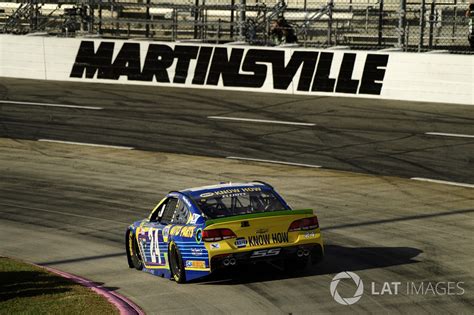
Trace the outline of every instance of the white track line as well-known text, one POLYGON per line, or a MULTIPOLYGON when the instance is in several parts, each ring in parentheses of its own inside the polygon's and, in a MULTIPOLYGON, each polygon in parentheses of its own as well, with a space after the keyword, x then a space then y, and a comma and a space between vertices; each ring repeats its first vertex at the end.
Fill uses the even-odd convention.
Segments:
POLYGON ((441 136, 452 137, 470 138, 474 138, 474 135, 459 134, 445 133, 431 132, 427 132, 424 134, 429 135, 441 136))
POLYGON ((119 146, 111 145, 99 144, 87 143, 79 142, 63 141, 59 140, 43 139, 39 139, 36 141, 44 142, 48 142, 66 144, 78 145, 87 146, 99 147, 108 148, 120 149, 129 150, 133 150, 134 148, 135 147, 119 146))
POLYGON ((277 164, 295 166, 305 167, 314 168, 321 168, 322 166, 307 164, 289 162, 281 161, 270 160, 260 159, 248 158, 242 157, 228 156, 227 159, 239 160, 248 161, 258 162, 267 163, 277 164))
POLYGON ((92 110, 101 110, 104 108, 100 107, 89 106, 71 105, 62 104, 42 103, 30 102, 12 101, 0 100, 0 103, 21 105, 38 106, 54 107, 69 108, 83 109, 92 110))
POLYGON ((457 186, 470 188, 474 188, 474 185, 472 184, 460 183, 456 182, 452 182, 448 181, 431 179, 425 178, 413 177, 412 180, 429 182, 441 184, 457 186))
POLYGON ((316 124, 312 123, 293 122, 287 121, 266 120, 260 119, 253 119, 247 118, 231 117, 211 116, 206 117, 209 119, 222 120, 238 121, 249 122, 267 123, 278 124, 289 125, 302 126, 316 126, 316 124))

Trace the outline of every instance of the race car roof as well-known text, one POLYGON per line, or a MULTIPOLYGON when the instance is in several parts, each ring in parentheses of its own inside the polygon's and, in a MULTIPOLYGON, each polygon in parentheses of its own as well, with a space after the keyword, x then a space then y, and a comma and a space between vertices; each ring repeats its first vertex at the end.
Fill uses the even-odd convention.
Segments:
POLYGON ((179 191, 190 196, 194 199, 200 198, 201 196, 209 193, 213 193, 226 190, 246 188, 261 188, 272 189, 270 186, 263 183, 257 182, 252 182, 248 183, 228 183, 206 186, 196 187, 183 190, 179 191))

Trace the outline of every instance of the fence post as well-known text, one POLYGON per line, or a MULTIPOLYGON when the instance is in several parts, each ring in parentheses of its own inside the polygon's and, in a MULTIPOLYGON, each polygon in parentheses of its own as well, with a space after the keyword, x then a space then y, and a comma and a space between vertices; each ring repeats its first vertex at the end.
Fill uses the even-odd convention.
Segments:
POLYGON ((420 52, 424 45, 424 41, 425 23, 425 16, 426 12, 425 5, 426 5, 425 0, 423 0, 421 1, 420 12, 420 25, 419 44, 418 51, 420 52))
POLYGON ((194 39, 197 39, 198 37, 198 30, 199 12, 199 0, 195 0, 195 5, 193 9, 194 19, 194 39))
POLYGON ((172 41, 176 41, 177 39, 177 29, 178 13, 176 8, 173 8, 172 19, 172 41))
POLYGON ((331 46, 332 44, 332 18, 333 4, 334 6, 333 0, 329 0, 328 3, 328 13, 327 11, 328 19, 328 45, 331 46))
POLYGON ((233 40, 234 34, 234 24, 235 4, 235 0, 231 0, 231 4, 230 27, 230 39, 233 40))
POLYGON ((430 22, 429 29, 429 49, 432 49, 433 45, 433 38, 434 26, 435 8, 435 1, 433 0, 431 3, 430 9, 429 24, 430 22))
POLYGON ((454 38, 456 34, 457 28, 457 0, 454 0, 453 13, 454 20, 453 22, 452 37, 454 38))
POLYGON ((379 3, 379 10, 378 29, 378 45, 380 46, 382 45, 383 31, 383 20, 384 0, 380 0, 379 3))
POLYGON ((246 0, 240 0, 239 17, 239 39, 240 41, 244 41, 245 39, 245 32, 246 12, 246 0))
POLYGON ((37 0, 34 0, 33 16, 31 26, 32 24, 32 29, 35 31, 39 30, 38 29, 39 10, 39 5, 37 0))
POLYGON ((398 44, 399 48, 404 48, 405 44, 405 36, 406 16, 406 0, 400 0, 399 16, 398 35, 398 44))
POLYGON ((99 10, 98 15, 99 20, 98 29, 98 34, 102 35, 102 2, 103 1, 99 0, 98 5, 98 12, 99 10))
POLYGON ((149 23, 151 19, 150 10, 150 5, 151 1, 149 0, 147 0, 146 3, 146 22, 145 37, 150 37, 150 25, 149 23))

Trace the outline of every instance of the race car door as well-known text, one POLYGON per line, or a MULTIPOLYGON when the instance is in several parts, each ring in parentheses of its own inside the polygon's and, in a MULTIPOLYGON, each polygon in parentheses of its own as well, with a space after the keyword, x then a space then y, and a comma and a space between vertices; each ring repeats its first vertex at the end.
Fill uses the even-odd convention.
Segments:
POLYGON ((168 249, 168 245, 163 236, 163 230, 171 223, 178 204, 178 199, 174 197, 168 197, 151 216, 148 225, 148 230, 147 245, 144 250, 148 252, 145 256, 146 266, 150 268, 158 268, 162 266, 166 266, 165 254, 167 254, 168 249))

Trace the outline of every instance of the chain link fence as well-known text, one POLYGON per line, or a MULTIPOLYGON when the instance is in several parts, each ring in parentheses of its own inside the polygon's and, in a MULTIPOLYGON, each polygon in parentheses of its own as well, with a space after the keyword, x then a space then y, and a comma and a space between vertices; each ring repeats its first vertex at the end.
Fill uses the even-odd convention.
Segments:
POLYGON ((193 41, 219 43, 238 41, 256 45, 274 45, 276 21, 284 21, 283 31, 294 33, 300 46, 311 47, 347 46, 359 49, 390 49, 408 51, 446 50, 458 53, 472 53, 468 38, 469 30, 469 18, 465 14, 469 4, 466 0, 442 0, 443 2, 420 0, 285 0, 182 0, 173 1, 149 0, 99 1, 95 0, 73 1, 58 1, 50 0, 46 3, 35 0, 19 2, 0 2, 0 31, 7 33, 19 33, 44 32, 59 36, 98 36, 106 38, 147 38, 153 40, 176 41, 193 41))

